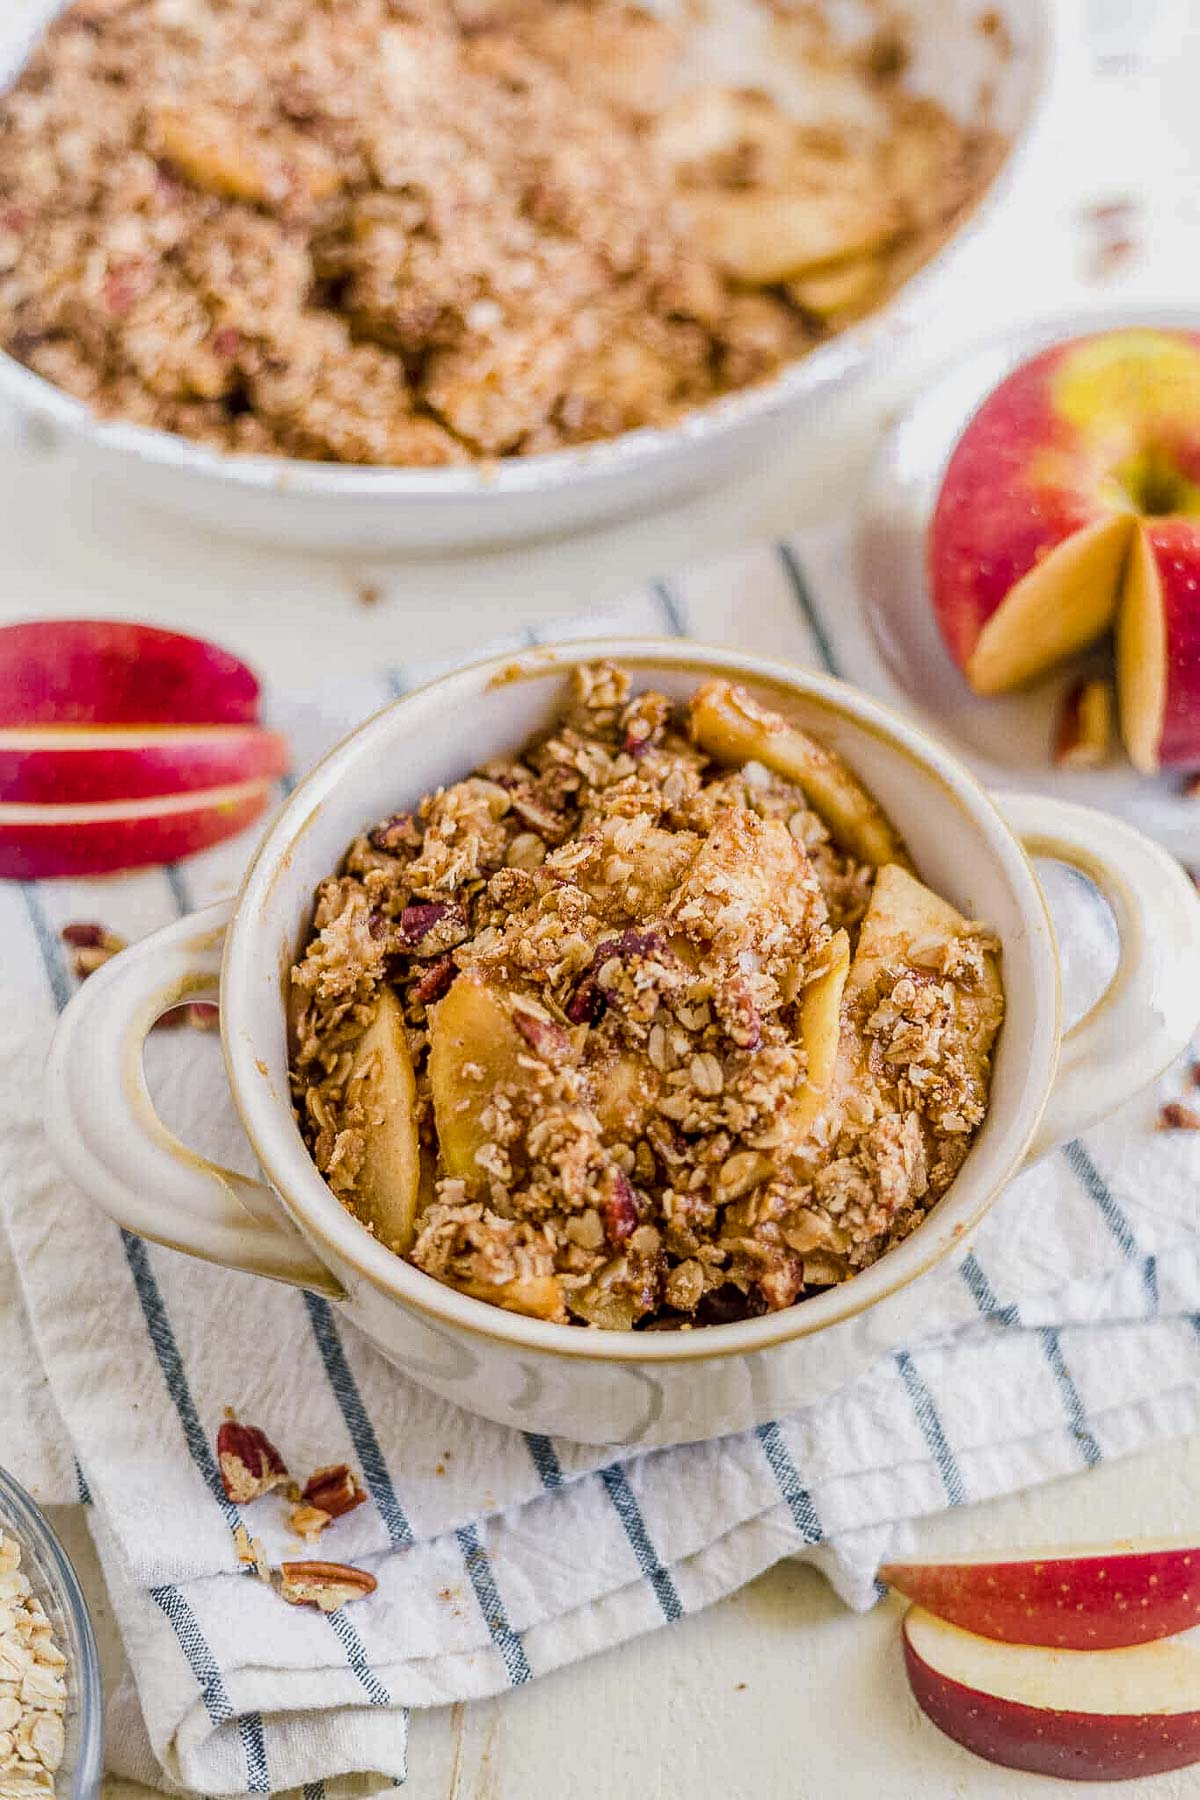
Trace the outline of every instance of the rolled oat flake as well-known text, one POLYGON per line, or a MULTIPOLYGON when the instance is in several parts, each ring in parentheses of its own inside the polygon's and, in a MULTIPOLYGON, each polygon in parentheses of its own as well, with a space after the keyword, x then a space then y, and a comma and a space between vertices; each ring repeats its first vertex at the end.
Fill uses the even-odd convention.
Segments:
POLYGON ((64 1677, 67 1659, 54 1640, 52 1625, 21 1567, 21 1547, 14 1538, 0 1531, 0 1800, 27 1800, 56 1793, 55 1776, 64 1756, 66 1692, 64 1677))

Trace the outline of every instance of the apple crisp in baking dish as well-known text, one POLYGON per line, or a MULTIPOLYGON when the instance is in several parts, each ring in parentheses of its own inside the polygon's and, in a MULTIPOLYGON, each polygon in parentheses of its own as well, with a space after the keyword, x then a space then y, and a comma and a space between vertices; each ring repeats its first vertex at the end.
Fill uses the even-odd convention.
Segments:
MULTIPOLYGON (((0 347, 102 415, 182 434, 218 450, 375 465, 439 465, 550 450, 669 422, 716 396, 762 380, 874 304, 924 259, 987 185, 1005 146, 986 122, 968 125, 904 87, 904 42, 893 31, 842 55, 839 92, 856 98, 855 123, 799 121, 759 89, 686 85, 687 30, 623 0, 76 0, 52 23, 0 108, 0 347)), ((834 54, 809 8, 779 9, 777 30, 815 59, 834 54)))
POLYGON ((341 871, 319 888, 310 941, 292 971, 291 1064, 296 1115, 316 1163, 335 1195, 390 1249, 459 1291, 547 1320, 606 1328, 686 1328, 782 1309, 862 1271, 915 1228, 953 1181, 987 1109, 993 1043, 1004 1013, 997 940, 919 882, 896 830, 842 759, 723 680, 703 684, 683 710, 607 663, 576 670, 570 701, 549 732, 385 821, 350 846, 341 871))

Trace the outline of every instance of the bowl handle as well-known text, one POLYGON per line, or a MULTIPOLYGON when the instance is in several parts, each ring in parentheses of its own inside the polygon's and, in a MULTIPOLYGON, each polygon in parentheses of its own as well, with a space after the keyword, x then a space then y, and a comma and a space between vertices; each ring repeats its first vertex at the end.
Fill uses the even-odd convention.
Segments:
POLYGON ((1112 910, 1119 942, 1118 964, 1108 987, 1087 1013, 1064 1033, 1056 1079, 1029 1153, 1034 1158, 1085 1131, 1158 1077, 1187 1048, 1200 1018, 1200 895, 1179 862, 1158 845, 1117 818, 1086 807, 1038 796, 1001 794, 995 801, 1029 855, 1057 860, 1076 869, 1094 883, 1112 910))
POLYGON ((344 1298, 344 1290, 284 1214, 272 1188, 208 1160, 186 1146, 162 1123, 150 1096, 143 1064, 145 1038, 161 1014, 181 1003, 218 997, 222 948, 233 902, 221 901, 156 932, 113 959, 88 979, 61 1015, 46 1069, 45 1117, 48 1139, 67 1173, 116 1223, 140 1236, 218 1264, 289 1282, 333 1298, 344 1298))

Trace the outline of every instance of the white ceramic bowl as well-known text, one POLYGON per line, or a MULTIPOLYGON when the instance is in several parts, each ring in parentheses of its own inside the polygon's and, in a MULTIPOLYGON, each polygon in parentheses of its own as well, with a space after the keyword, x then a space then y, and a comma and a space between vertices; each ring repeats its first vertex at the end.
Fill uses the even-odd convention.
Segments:
MULTIPOLYGON (((1046 113, 1059 31, 1060 0, 996 0, 1006 30, 989 36, 980 31, 983 0, 912 0, 913 85, 959 113, 971 113, 982 84, 994 90, 994 120, 1013 142, 1007 164, 975 212, 948 243, 888 304, 767 382, 701 408, 670 430, 637 430, 605 443, 483 467, 436 470, 381 469, 219 454, 162 431, 96 420, 87 408, 0 353, 0 395, 70 437, 86 468, 119 481, 134 497, 211 526, 288 545, 333 550, 464 548, 550 535, 655 507, 756 461, 784 434, 813 423, 819 403, 881 356, 903 331, 936 319, 941 278, 950 262, 987 223, 1046 113)), ((64 0, 9 0, 0 10, 0 80, 12 78, 40 27, 61 8, 64 0)), ((714 7, 759 4, 768 9, 770 0, 712 0, 714 7)))
POLYGON ((725 649, 632 639, 562 646, 464 669, 399 700, 350 735, 296 790, 262 842, 238 896, 157 933, 93 974, 63 1015, 48 1066, 46 1133, 72 1178, 118 1221, 139 1234, 198 1256, 326 1293, 406 1374, 457 1404, 512 1426, 599 1443, 661 1443, 709 1437, 770 1419, 843 1385, 913 1333, 925 1304, 926 1271, 962 1260, 973 1229, 1024 1159, 1076 1134, 1154 1077, 1185 1047, 1200 1014, 1200 899, 1177 863, 1126 825, 1075 805, 1010 796, 995 804, 949 753, 867 697, 823 676, 725 649), (626 664, 642 682, 684 699, 705 676, 730 676, 843 754, 897 822, 925 879, 968 914, 991 922, 1001 937, 1008 1014, 998 1044, 989 1114, 951 1190, 911 1236, 855 1279, 782 1313, 686 1333, 598 1332, 504 1313, 443 1286, 387 1251, 335 1198, 312 1163, 289 1104, 285 994, 290 966, 308 936, 314 890, 360 830, 521 741, 555 716, 569 667, 604 655, 626 664), (218 990, 228 1078, 239 1115, 270 1186, 213 1167, 177 1141, 154 1114, 141 1061, 146 1032, 167 1007, 218 990), (1060 1041, 1059 953, 1028 851, 1060 857, 1094 877, 1112 904, 1120 940, 1120 963, 1108 994, 1060 1041))

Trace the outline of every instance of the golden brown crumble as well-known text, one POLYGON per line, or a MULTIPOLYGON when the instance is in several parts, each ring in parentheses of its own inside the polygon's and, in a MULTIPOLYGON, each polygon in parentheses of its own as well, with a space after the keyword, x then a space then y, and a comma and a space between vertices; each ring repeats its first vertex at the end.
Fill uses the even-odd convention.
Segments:
POLYGON ((965 127, 900 85, 902 56, 857 71, 874 120, 855 128, 800 125, 756 89, 678 89, 683 43, 674 27, 621 0, 78 0, 56 18, 0 108, 0 342, 12 355, 102 414, 180 433, 221 450, 368 464, 433 465, 543 451, 668 422, 719 394, 762 380, 871 305, 924 259, 990 180, 1004 146, 987 126, 965 127))
POLYGON ((293 1094, 305 1140, 335 1195, 388 1245, 438 1280, 516 1311, 610 1328, 698 1325, 777 1309, 853 1275, 914 1229, 952 1181, 986 1112, 992 1045, 1003 1011, 995 939, 918 882, 896 831, 841 759, 726 682, 708 682, 682 710, 658 693, 633 694, 623 671, 604 663, 575 671, 570 700, 551 731, 382 823, 350 846, 342 871, 319 887, 310 942, 292 973, 293 1094))

